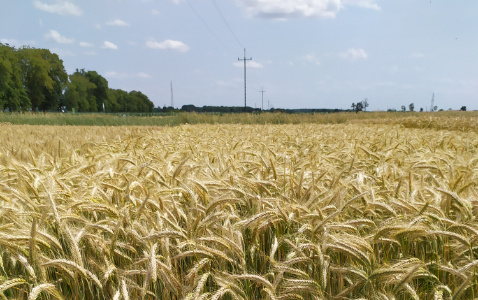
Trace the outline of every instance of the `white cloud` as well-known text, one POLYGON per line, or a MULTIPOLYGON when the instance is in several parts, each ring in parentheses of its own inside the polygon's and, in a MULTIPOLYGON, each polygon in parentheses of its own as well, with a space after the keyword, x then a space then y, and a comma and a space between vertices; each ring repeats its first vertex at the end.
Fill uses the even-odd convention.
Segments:
POLYGON ((340 58, 350 60, 367 59, 368 57, 368 55, 363 49, 351 48, 343 52, 340 52, 338 55, 340 58))
POLYGON ((319 59, 317 58, 312 54, 308 54, 302 58, 306 59, 305 60, 316 65, 320 65, 321 63, 319 59))
POLYGON ((373 0, 345 0, 343 1, 345 5, 353 5, 361 7, 370 9, 377 10, 377 11, 381 9, 379 5, 375 3, 377 1, 373 0))
POLYGON ((62 44, 69 44, 74 42, 74 39, 69 38, 65 38, 67 37, 61 35, 58 31, 54 30, 51 30, 44 36, 48 39, 54 40, 56 42, 62 44))
POLYGON ((347 5, 352 5, 375 10, 380 10, 380 7, 374 2, 377 0, 280 0, 237 0, 240 6, 244 7, 246 14, 250 17, 255 17, 282 20, 293 18, 307 18, 311 17, 330 18, 334 18, 339 11, 347 5))
POLYGON ((105 49, 117 50, 118 48, 118 46, 113 43, 108 41, 104 41, 102 48, 105 49))
POLYGON ((119 19, 115 19, 115 20, 110 21, 106 23, 107 25, 112 26, 129 26, 130 24, 124 21, 119 19))
POLYGON ((342 8, 341 0, 284 0, 280 1, 274 0, 239 0, 239 2, 245 9, 247 15, 253 17, 277 19, 299 18, 310 17, 335 17, 336 13, 342 8))
POLYGON ((44 11, 61 15, 72 15, 79 16, 82 14, 82 10, 79 7, 72 3, 68 1, 57 0, 55 4, 50 4, 44 3, 38 0, 33 1, 33 3, 37 9, 44 11))
POLYGON ((95 46, 91 43, 87 42, 79 42, 79 44, 81 47, 85 47, 90 48, 95 46))
POLYGON ((151 13, 153 14, 151 15, 156 15, 154 16, 159 15, 162 14, 160 13, 162 12, 156 9, 153 9, 151 13))
MULTIPOLYGON (((263 68, 263 65, 257 62, 253 61, 247 61, 247 68, 259 69, 263 68)), ((244 62, 242 61, 238 61, 232 64, 236 67, 244 67, 244 62)))
POLYGON ((173 50, 181 52, 186 52, 189 50, 189 46, 180 41, 171 40, 167 40, 160 42, 155 41, 154 39, 150 39, 150 40, 146 42, 146 47, 153 49, 158 49, 165 50, 170 49, 168 50, 173 50))
POLYGON ((104 74, 105 77, 112 78, 118 78, 123 77, 126 75, 124 74, 120 74, 115 71, 109 71, 104 74))
POLYGON ((247 66, 250 68, 256 69, 260 69, 263 68, 263 65, 259 63, 254 61, 251 61, 247 63, 247 66))
POLYGON ((139 72, 141 73, 136 74, 137 77, 142 78, 152 78, 152 76, 144 72, 139 72))

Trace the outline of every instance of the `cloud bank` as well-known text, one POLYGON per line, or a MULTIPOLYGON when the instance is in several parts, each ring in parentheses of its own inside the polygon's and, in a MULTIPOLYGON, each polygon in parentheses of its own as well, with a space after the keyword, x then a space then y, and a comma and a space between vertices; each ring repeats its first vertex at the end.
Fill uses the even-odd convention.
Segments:
POLYGON ((376 10, 380 10, 380 6, 374 2, 377 2, 374 0, 345 0, 343 1, 345 5, 353 5, 364 8, 376 10))
POLYGON ((368 58, 368 54, 366 53, 364 49, 351 48, 343 52, 340 52, 338 55, 340 58, 348 60, 353 60, 351 61, 362 59, 366 59, 368 58))
POLYGON ((82 41, 81 43, 80 41, 79 45, 82 47, 88 47, 90 48, 95 46, 91 43, 82 41))
POLYGON ((51 30, 44 36, 48 39, 54 40, 56 43, 63 44, 70 44, 74 42, 74 39, 67 38, 61 35, 58 31, 54 30, 51 30))
POLYGON ((150 40, 146 42, 146 47, 153 49, 168 50, 174 50, 180 52, 184 52, 182 53, 189 51, 189 46, 188 46, 184 43, 180 41, 170 40, 165 40, 161 42, 158 42, 153 39, 150 39, 150 40))
POLYGON ((120 19, 114 19, 116 20, 112 20, 106 23, 107 25, 112 26, 129 26, 130 24, 120 19))
MULTIPOLYGON (((247 68, 258 69, 262 69, 263 67, 263 65, 257 62, 253 61, 247 61, 247 68)), ((244 67, 244 62, 242 61, 238 61, 232 64, 236 67, 244 67)))
POLYGON ((50 4, 44 3, 38 0, 33 1, 33 3, 37 9, 51 13, 62 15, 73 15, 78 16, 82 15, 82 11, 79 7, 72 3, 68 1, 63 1, 59 0, 54 4, 50 4))
POLYGON ((318 66, 322 64, 321 63, 319 59, 314 55, 312 54, 308 54, 304 56, 303 59, 310 63, 311 63, 318 66))
POLYGON ((117 50, 118 48, 118 46, 113 43, 108 41, 104 41, 102 48, 105 49, 117 50))
POLYGON ((284 20, 298 18, 309 18, 313 17, 326 18, 334 18, 340 10, 347 6, 357 6, 370 9, 379 10, 381 9, 375 2, 375 0, 280 0, 237 0, 237 3, 245 10, 246 14, 250 17, 271 19, 284 20))

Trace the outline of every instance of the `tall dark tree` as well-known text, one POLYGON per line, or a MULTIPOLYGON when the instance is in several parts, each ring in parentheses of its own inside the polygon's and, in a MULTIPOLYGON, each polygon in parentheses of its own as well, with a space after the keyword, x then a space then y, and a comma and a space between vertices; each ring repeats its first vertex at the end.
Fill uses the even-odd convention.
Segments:
POLYGON ((358 112, 363 110, 363 104, 362 102, 358 102, 356 105, 355 110, 356 108, 356 113, 358 113, 358 112))
POLYGON ((42 58, 49 63, 49 71, 48 73, 53 82, 52 89, 45 91, 45 103, 40 107, 44 110, 55 110, 59 108, 63 103, 63 93, 65 88, 68 81, 68 75, 65 69, 62 61, 57 54, 53 53, 46 49, 38 49, 40 52, 42 58))
POLYGON ((100 75, 95 71, 89 71, 85 73, 86 78, 91 82, 95 84, 96 88, 95 88, 93 93, 96 99, 96 103, 97 107, 96 109, 90 108, 92 111, 103 111, 104 104, 108 102, 108 82, 105 78, 100 75))
POLYGON ((106 112, 119 112, 120 110, 120 105, 118 102, 117 96, 114 89, 108 89, 107 97, 107 101, 105 105, 106 112))
POLYGON ((96 88, 95 84, 91 82, 86 78, 84 70, 76 70, 76 72, 69 76, 70 81, 67 85, 67 88, 65 92, 65 104, 68 110, 74 109, 77 111, 87 112, 88 111, 96 111, 97 109, 96 97, 94 96, 94 92, 96 88))
POLYGON ((127 92, 120 89, 110 89, 110 99, 114 98, 116 105, 118 109, 117 111, 124 112, 130 111, 128 109, 128 100, 129 96, 127 92))
POLYGON ((60 104, 60 98, 66 85, 68 77, 63 65, 63 61, 55 54, 46 49, 37 49, 28 47, 24 47, 18 50, 19 62, 22 74, 22 82, 25 88, 27 94, 31 102, 33 109, 39 109, 44 110, 57 109, 60 104))
POLYGON ((16 54, 16 50, 12 47, 0 43, 0 110, 10 109, 10 111, 27 110, 29 109, 31 105, 30 101, 22 84, 18 58, 16 54))
POLYGON ((154 104, 150 101, 148 97, 139 91, 131 91, 129 94, 129 104, 128 104, 130 108, 129 111, 140 112, 152 112, 154 107, 154 104))
POLYGON ((53 90, 53 82, 48 73, 49 69, 48 62, 43 60, 39 52, 32 48, 28 47, 24 47, 18 50, 20 69, 21 67, 21 75, 22 82, 32 106, 33 110, 39 109, 45 100, 44 90, 53 90))

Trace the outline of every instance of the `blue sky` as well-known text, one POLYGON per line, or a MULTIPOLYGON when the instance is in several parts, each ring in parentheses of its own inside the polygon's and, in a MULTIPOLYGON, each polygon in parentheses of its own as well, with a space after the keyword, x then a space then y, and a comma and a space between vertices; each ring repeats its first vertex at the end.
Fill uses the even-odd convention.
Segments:
POLYGON ((469 110, 478 108, 478 1, 472 0, 239 0, 0 0, 0 42, 16 46, 27 45, 38 48, 47 48, 60 55, 69 74, 77 68, 96 71, 107 79, 111 88, 142 91, 158 106, 171 105, 170 81, 173 85, 175 108, 187 104, 206 105, 244 106, 243 62, 237 60, 244 57, 244 47, 251 61, 247 61, 247 105, 261 108, 262 95, 259 91, 264 90, 264 107, 287 108, 349 108, 352 103, 368 98, 371 110, 384 110, 414 103, 416 109, 423 108, 429 111, 433 92, 438 109, 457 109, 465 105, 469 110))

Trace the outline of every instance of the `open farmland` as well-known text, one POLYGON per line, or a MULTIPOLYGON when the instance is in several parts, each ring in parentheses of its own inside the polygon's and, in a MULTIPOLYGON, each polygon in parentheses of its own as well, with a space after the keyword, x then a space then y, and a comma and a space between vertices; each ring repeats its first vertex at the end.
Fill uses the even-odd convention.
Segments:
POLYGON ((411 125, 404 121, 359 120, 346 124, 246 125, 183 125, 175 127, 67 127, 0 124, 0 298, 56 299, 438 299, 472 299, 478 297, 478 195, 476 186, 478 174, 478 136, 468 119, 457 117, 453 123, 449 119, 417 120, 411 125))

